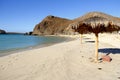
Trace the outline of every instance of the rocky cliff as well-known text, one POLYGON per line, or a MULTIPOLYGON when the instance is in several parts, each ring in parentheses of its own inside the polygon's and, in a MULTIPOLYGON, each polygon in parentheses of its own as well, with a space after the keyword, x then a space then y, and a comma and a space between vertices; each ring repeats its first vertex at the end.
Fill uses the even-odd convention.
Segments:
POLYGON ((0 29, 0 34, 5 34, 7 32, 5 31, 0 29))
POLYGON ((32 34, 35 35, 53 35, 57 34, 55 35, 60 34, 67 34, 67 33, 72 31, 65 29, 69 26, 68 25, 73 21, 68 19, 52 16, 48 16, 44 19, 43 20, 43 21, 36 25, 34 29, 32 34))

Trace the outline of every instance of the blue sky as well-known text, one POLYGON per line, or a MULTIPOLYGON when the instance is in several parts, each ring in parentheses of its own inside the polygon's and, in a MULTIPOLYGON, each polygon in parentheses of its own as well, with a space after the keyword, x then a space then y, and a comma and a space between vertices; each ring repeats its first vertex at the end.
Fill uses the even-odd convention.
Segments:
POLYGON ((0 0, 0 29, 3 29, 10 32, 25 32, 32 31, 35 25, 42 21, 46 16, 51 15, 52 15, 65 18, 72 19, 79 17, 85 14, 86 13, 90 12, 95 11, 103 12, 114 16, 120 17, 120 0, 0 0))

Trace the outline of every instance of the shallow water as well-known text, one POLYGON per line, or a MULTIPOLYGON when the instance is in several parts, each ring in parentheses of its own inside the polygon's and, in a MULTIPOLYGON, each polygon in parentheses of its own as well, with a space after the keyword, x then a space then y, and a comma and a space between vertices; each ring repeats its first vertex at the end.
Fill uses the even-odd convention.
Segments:
POLYGON ((44 45, 45 43, 45 45, 55 43, 61 42, 66 40, 66 38, 62 37, 48 36, 32 36, 17 34, 1 34, 0 37, 0 53, 6 52, 7 50, 7 52, 13 50, 23 49, 29 47, 40 45, 44 45))

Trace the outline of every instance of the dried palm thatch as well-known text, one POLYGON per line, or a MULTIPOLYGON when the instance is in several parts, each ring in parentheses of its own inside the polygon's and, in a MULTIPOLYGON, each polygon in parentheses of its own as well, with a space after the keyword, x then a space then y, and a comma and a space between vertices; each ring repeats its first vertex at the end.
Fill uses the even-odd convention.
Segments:
POLYGON ((120 19, 116 17, 111 16, 100 12, 93 12, 89 13, 79 18, 73 23, 68 26, 70 26, 76 31, 80 33, 84 33, 89 32, 98 33, 109 32, 118 31, 120 29, 119 25, 120 27, 120 19))
POLYGON ((114 31, 119 31, 120 29, 120 19, 116 17, 111 16, 100 12, 93 12, 89 13, 75 20, 75 22, 69 25, 73 29, 77 32, 79 32, 81 34, 91 32, 89 33, 94 33, 96 37, 96 46, 95 53, 96 59, 94 60, 98 61, 98 34, 101 33, 106 32, 110 32, 110 33, 114 31))

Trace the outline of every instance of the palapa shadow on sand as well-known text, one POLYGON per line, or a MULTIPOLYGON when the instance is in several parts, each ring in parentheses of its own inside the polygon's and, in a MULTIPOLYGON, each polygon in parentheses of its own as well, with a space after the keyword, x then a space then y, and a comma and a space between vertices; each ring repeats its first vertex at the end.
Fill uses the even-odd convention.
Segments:
POLYGON ((86 40, 87 40, 92 38, 82 38, 86 40))
POLYGON ((84 42, 91 43, 95 43, 95 41, 86 41, 84 42))
POLYGON ((104 49, 99 49, 98 52, 101 52, 106 54, 110 53, 111 54, 120 54, 120 48, 102 48, 104 49))

